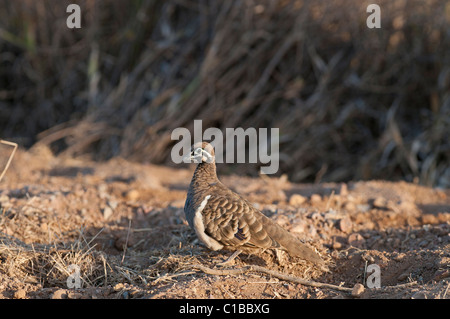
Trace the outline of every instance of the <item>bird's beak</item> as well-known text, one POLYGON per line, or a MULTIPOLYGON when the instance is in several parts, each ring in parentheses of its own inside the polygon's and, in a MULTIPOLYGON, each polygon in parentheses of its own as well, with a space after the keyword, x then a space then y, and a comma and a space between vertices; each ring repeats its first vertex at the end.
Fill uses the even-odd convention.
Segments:
POLYGON ((194 158, 192 151, 190 154, 184 157, 183 158, 183 162, 186 163, 191 163, 194 158))
MULTIPOLYGON (((194 151, 191 151, 190 154, 184 157, 183 160, 184 163, 191 163, 193 162, 198 163, 199 156, 194 154, 194 151)), ((200 161, 201 163, 201 160, 200 161)))

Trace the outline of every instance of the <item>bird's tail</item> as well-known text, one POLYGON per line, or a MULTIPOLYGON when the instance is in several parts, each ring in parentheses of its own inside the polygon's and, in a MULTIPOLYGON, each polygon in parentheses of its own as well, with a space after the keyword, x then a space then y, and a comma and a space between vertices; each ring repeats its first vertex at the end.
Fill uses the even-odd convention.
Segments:
POLYGON ((325 264, 325 262, 319 254, 306 244, 302 242, 297 238, 279 225, 275 223, 268 223, 265 227, 266 231, 273 240, 279 244, 278 248, 282 248, 286 250, 291 256, 296 256, 313 263, 317 266, 323 270, 328 270, 325 264))

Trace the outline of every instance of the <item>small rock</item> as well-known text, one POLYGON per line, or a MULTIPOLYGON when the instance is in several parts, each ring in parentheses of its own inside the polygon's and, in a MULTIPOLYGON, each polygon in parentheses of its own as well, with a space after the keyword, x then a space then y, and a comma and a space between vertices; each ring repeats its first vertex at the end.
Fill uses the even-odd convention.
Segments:
POLYGON ((432 280, 439 281, 446 278, 450 277, 450 270, 448 269, 444 270, 438 270, 434 273, 433 278, 434 279, 432 280))
POLYGON ((359 297, 363 294, 365 289, 363 285, 359 283, 358 283, 356 284, 355 284, 352 290, 351 296, 352 295, 354 297, 359 297))
POLYGON ((325 213, 320 214, 317 212, 313 213, 313 214, 324 215, 322 216, 326 219, 338 219, 338 218, 343 215, 341 214, 336 210, 334 209, 330 209, 324 212, 325 213))
POLYGON ((336 258, 334 259, 339 258, 339 252, 337 250, 333 250, 331 253, 331 257, 336 258))
POLYGON ((78 292, 70 291, 67 295, 68 299, 81 299, 83 295, 82 294, 78 292))
POLYGON ((449 267, 450 265, 450 256, 446 257, 446 255, 435 260, 435 264, 437 268, 441 268, 445 269, 449 267))
POLYGON ((68 295, 67 296, 67 291, 64 289, 59 289, 55 291, 52 296, 52 299, 67 299, 68 295))
POLYGON ((303 204, 307 201, 307 198, 299 194, 294 194, 290 197, 289 201, 289 205, 297 207, 297 206, 301 206, 303 204))
POLYGON ((0 203, 4 202, 8 202, 9 201, 9 197, 5 194, 1 194, 0 197, 0 203))
POLYGON ((108 190, 108 185, 104 183, 103 183, 99 185, 98 184, 97 190, 98 188, 98 194, 100 198, 104 199, 109 197, 108 190))
POLYGON ((397 277, 398 282, 399 281, 403 281, 405 280, 409 277, 409 273, 405 272, 401 274, 397 277))
POLYGON ((129 233, 131 234, 125 234, 122 236, 120 236, 115 240, 114 245, 117 250, 122 251, 126 249, 126 247, 130 247, 134 245, 135 244, 135 240, 133 234, 129 233))
POLYGON ((356 206, 355 203, 348 201, 344 203, 343 208, 348 211, 351 212, 355 211, 356 210, 356 206))
POLYGON ((373 202, 373 206, 377 208, 385 208, 387 204, 387 201, 382 197, 378 197, 376 198, 375 198, 373 202))
POLYGON ((348 243, 352 246, 356 247, 357 248, 363 248, 364 244, 365 244, 365 240, 361 234, 357 233, 352 233, 352 234, 348 236, 348 243))
POLYGON ((417 209, 417 207, 415 203, 414 202, 402 200, 397 204, 400 208, 401 209, 405 211, 413 211, 417 209))
POLYGON ((332 246, 333 249, 338 249, 342 248, 342 244, 341 243, 337 241, 333 241, 332 246))
POLYGON ((356 209, 360 212, 368 212, 370 209, 370 205, 366 204, 358 204, 357 206, 356 204, 356 209))
POLYGON ((349 217, 345 217, 341 219, 338 222, 339 229, 345 233, 349 233, 352 229, 352 222, 349 217))
POLYGON ((26 291, 23 289, 18 289, 14 294, 14 298, 19 299, 25 299, 26 295, 26 291))
POLYGON ((415 293, 411 296, 411 299, 427 299, 427 298, 426 294, 422 291, 419 291, 415 293))
POLYGON ((111 207, 107 206, 103 209, 103 216, 104 220, 108 220, 109 218, 113 213, 113 211, 111 207))
POLYGON ((123 283, 118 283, 112 288, 116 291, 118 291, 124 289, 125 287, 123 283))
POLYGON ((128 191, 125 196, 127 200, 131 201, 135 201, 139 199, 140 195, 140 193, 139 191, 135 189, 132 189, 128 191))
MULTIPOLYGON (((268 211, 269 212, 271 213, 269 214, 276 214, 278 212, 278 208, 277 205, 271 204, 267 204, 269 205, 264 205, 264 210, 268 211)), ((182 207, 184 207, 184 202, 183 205, 182 207)))
MULTIPOLYGON (((318 212, 314 212, 308 216, 310 218, 315 221, 319 221, 323 220, 323 215, 318 212)), ((328 214, 325 214, 326 217, 328 217, 328 214)))
POLYGON ((316 204, 321 202, 322 201, 322 197, 318 194, 314 194, 312 195, 311 195, 310 199, 311 203, 316 204))
POLYGON ((422 223, 425 224, 437 224, 439 223, 438 219, 435 215, 431 214, 423 214, 421 218, 422 218, 422 223))
POLYGON ((307 232, 309 237, 311 238, 316 236, 317 235, 317 231, 315 227, 313 225, 309 225, 308 228, 307 232))
POLYGON ((48 224, 44 222, 45 223, 42 223, 39 225, 41 230, 42 231, 46 233, 48 232, 48 224))
POLYGON ((395 261, 399 262, 403 261, 403 260, 405 256, 405 254, 403 253, 397 253, 397 255, 395 255, 392 259, 395 261))
POLYGON ((283 285, 287 288, 287 290, 291 292, 295 292, 296 290, 296 288, 291 284, 287 284, 283 285))
POLYGON ((300 220, 300 221, 292 226, 291 231, 297 233, 306 233, 307 228, 308 224, 303 220, 300 220))

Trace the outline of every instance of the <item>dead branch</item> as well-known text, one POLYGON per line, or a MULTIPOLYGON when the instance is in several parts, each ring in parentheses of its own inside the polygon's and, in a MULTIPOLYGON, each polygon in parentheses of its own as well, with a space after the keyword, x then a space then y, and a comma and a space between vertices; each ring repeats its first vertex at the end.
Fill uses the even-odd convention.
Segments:
POLYGON ((14 148, 10 155, 6 165, 0 176, 0 181, 1 181, 8 168, 17 149, 18 145, 17 143, 7 141, 3 140, 0 140, 0 143, 7 145, 13 146, 14 148))
POLYGON ((236 275, 243 274, 249 272, 257 272, 264 273, 277 278, 287 281, 297 283, 302 285, 315 287, 322 288, 326 288, 341 291, 352 293, 352 288, 337 286, 332 284, 322 283, 310 280, 306 280, 301 278, 290 275, 285 274, 259 266, 253 265, 246 266, 241 268, 221 269, 212 269, 202 265, 196 264, 191 267, 198 269, 207 274, 222 276, 225 275, 236 275))

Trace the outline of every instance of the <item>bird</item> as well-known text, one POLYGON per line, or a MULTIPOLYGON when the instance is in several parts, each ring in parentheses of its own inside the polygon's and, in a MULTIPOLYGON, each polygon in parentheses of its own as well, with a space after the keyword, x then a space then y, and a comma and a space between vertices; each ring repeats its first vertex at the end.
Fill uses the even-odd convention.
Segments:
POLYGON ((235 251, 230 257, 219 265, 225 265, 230 263, 242 252, 253 253, 257 251, 269 249, 277 249, 285 251, 289 254, 311 262, 321 269, 327 269, 324 261, 319 254, 285 229, 262 213, 246 199, 230 189, 219 180, 216 171, 215 155, 213 146, 209 143, 202 141, 192 145, 190 154, 186 157, 192 162, 198 163, 188 188, 184 209, 186 219, 189 225, 195 232, 199 240, 205 244, 212 251, 222 250, 235 251))

